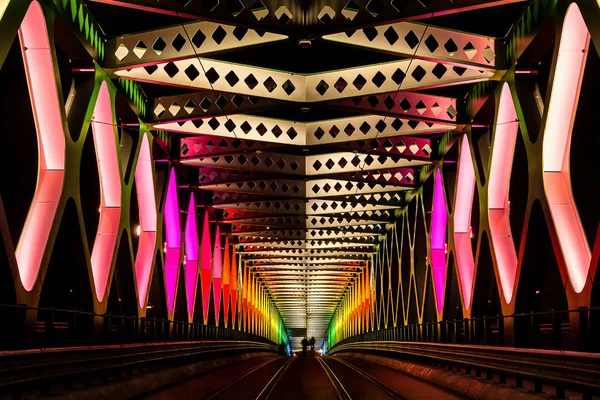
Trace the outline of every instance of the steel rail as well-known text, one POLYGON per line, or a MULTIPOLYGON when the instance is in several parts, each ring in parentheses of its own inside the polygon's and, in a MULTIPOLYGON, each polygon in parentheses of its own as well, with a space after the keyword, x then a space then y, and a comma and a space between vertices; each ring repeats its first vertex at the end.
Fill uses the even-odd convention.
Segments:
POLYGON ((321 357, 315 357, 320 364, 324 370, 334 389, 335 390, 339 400, 352 400, 352 398, 343 385, 335 373, 331 369, 322 359, 321 357))
POLYGON ((261 392, 257 395, 256 400, 265 400, 269 398, 274 388, 277 384, 285 372, 297 357, 290 357, 283 366, 281 366, 278 370, 273 376, 267 383, 261 392))
POLYGON ((231 387, 236 383, 259 369, 276 360, 278 358, 273 358, 253 367, 247 371, 226 382, 215 390, 206 396, 202 397, 203 400, 209 400, 214 398, 226 390, 231 387))
POLYGON ((208 341, 194 343, 186 342, 84 347, 0 352, 0 393, 18 393, 23 390, 42 389, 57 384, 63 384, 133 369, 156 365, 160 366, 173 362, 189 362, 195 360, 209 359, 243 353, 256 352, 275 352, 274 346, 250 342, 230 342, 208 341))
POLYGON ((466 367, 499 374, 504 377, 509 376, 564 388, 568 388, 585 393, 600 393, 600 354, 564 351, 513 348, 509 347, 446 344, 417 342, 359 342, 336 346, 327 353, 331 355, 344 352, 382 355, 406 361, 422 361, 442 363, 459 367, 466 367))
POLYGON ((365 372, 348 362, 339 358, 335 358, 331 357, 331 359, 335 360, 345 366, 353 370, 372 383, 387 394, 392 398, 399 400, 406 400, 406 397, 405 397, 388 386, 371 375, 365 372))

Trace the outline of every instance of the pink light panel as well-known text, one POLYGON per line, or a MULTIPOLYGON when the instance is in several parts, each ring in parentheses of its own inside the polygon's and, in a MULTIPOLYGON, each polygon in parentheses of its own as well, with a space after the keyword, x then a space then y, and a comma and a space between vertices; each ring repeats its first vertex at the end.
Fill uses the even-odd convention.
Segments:
POLYGON ((236 246, 234 245, 232 250, 231 261, 230 279, 231 297, 231 307, 232 319, 234 325, 235 323, 235 319, 237 310, 238 286, 238 268, 237 261, 236 246))
POLYGON ((431 260, 433 278, 435 289, 437 310, 439 314, 443 311, 444 297, 444 293, 447 267, 446 260, 446 241, 447 219, 447 213, 444 194, 444 189, 440 169, 437 169, 435 174, 431 228, 430 238, 431 244, 432 262, 431 260))
POLYGON ((196 208, 194 196, 192 192, 190 196, 185 233, 185 250, 186 254, 185 275, 186 294, 188 311, 188 316, 193 316, 194 306, 197 287, 198 275, 198 258, 199 254, 198 249, 199 245, 196 218, 196 208))
POLYGON ((224 319, 225 326, 227 326, 229 306, 230 288, 230 280, 231 262, 229 248, 230 248, 229 243, 228 237, 226 237, 224 254, 223 269, 222 279, 223 293, 224 319))
POLYGON ((156 247, 157 214, 155 196, 153 169, 149 143, 147 134, 143 134, 143 136, 135 172, 135 177, 140 223, 140 231, 139 242, 135 262, 136 279, 138 290, 138 299, 140 308, 143 308, 146 303, 150 274, 155 253, 156 247))
POLYGON ((166 250, 164 270, 165 274, 165 282, 167 294, 167 300, 169 312, 173 313, 181 252, 181 232, 179 216, 179 212, 176 177, 174 169, 171 169, 164 210, 164 216, 166 236, 166 250))
POLYGON ((586 282, 591 260, 591 252, 580 219, 572 193, 570 173, 570 148, 572 132, 585 65, 590 36, 578 6, 574 3, 569 6, 563 26, 545 126, 543 144, 543 181, 546 195, 571 284, 576 293, 580 293, 586 282))
POLYGON ((454 236, 455 250, 463 300, 466 309, 470 309, 471 294, 473 285, 474 265, 474 261, 471 242, 471 214, 475 185, 475 174, 467 135, 463 135, 461 144, 459 165, 456 194, 454 217, 454 236))
POLYGON ((114 126, 111 96, 107 85, 104 81, 100 87, 98 96, 92 117, 92 129, 99 175, 101 197, 99 225, 91 256, 92 269, 96 291, 96 295, 99 301, 103 300, 112 261, 114 255, 121 214, 121 181, 117 143, 117 136, 114 126))
MULTIPOLYGON (((37 278, 63 188, 65 163, 65 131, 62 121, 62 110, 59 102, 53 60, 44 15, 39 3, 35 1, 30 5, 19 30, 19 35, 25 70, 37 133, 39 167, 37 185, 31 205, 17 245, 16 256, 21 283, 27 291, 31 291, 37 278)), ((3 12, 7 2, 1 8, 3 12)))
POLYGON ((508 198, 511 172, 515 143, 518 131, 518 122, 515 108, 508 84, 504 83, 501 90, 499 107, 497 113, 496 123, 492 148, 492 156, 488 189, 488 212, 492 243, 492 248, 497 264, 503 295, 506 302, 511 303, 517 266, 517 257, 512 236, 510 224, 508 198))
POLYGON ((218 322, 220 307, 221 290, 222 272, 223 268, 222 261, 221 248, 220 229, 217 224, 214 247, 213 256, 213 294, 215 310, 216 322, 218 327, 218 322))
POLYGON ((201 277, 202 295, 203 309, 204 323, 207 324, 209 308, 212 267, 212 259, 211 246, 209 222, 209 216, 208 212, 205 212, 203 224, 203 228, 201 240, 201 251, 200 255, 201 259, 201 277))

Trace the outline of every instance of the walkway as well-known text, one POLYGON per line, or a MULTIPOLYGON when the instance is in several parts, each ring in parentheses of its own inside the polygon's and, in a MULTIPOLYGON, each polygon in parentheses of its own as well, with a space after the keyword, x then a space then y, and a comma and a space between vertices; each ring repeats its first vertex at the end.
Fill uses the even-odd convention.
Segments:
POLYGON ((421 400, 458 399, 461 398, 420 380, 383 366, 361 359, 333 357, 271 357, 255 358, 231 365, 178 385, 163 389, 144 398, 151 399, 228 399, 245 400, 266 399, 283 400, 374 399, 408 399, 421 400))

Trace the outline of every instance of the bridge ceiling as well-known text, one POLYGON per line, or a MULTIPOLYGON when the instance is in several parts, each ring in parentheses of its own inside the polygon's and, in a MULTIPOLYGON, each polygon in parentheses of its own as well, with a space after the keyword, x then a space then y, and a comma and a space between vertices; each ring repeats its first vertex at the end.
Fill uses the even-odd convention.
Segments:
POLYGON ((476 82, 499 79, 504 71, 503 42, 494 38, 503 36, 522 11, 525 2, 517 0, 407 0, 399 1, 203 0, 90 0, 86 3, 107 34, 114 35, 107 43, 104 68, 116 78, 136 81, 148 99, 145 123, 171 136, 171 155, 178 166, 180 189, 195 193, 197 206, 209 209, 212 218, 237 247, 242 266, 250 271, 266 289, 288 328, 307 328, 309 336, 322 337, 331 318, 350 285, 369 265, 384 233, 427 174, 427 170, 444 158, 438 142, 448 132, 459 131, 465 122, 463 98, 476 82))

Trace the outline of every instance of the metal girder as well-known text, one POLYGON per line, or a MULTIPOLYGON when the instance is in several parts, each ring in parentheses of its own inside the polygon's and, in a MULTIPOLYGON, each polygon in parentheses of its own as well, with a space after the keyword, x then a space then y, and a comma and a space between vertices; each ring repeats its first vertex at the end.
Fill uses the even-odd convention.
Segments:
MULTIPOLYGON (((284 153, 288 150, 293 151, 290 145, 281 143, 240 140, 234 138, 214 137, 204 135, 195 137, 182 138, 180 142, 180 156, 184 158, 205 157, 219 155, 235 155, 243 154, 247 162, 249 157, 253 167, 258 167, 261 161, 260 157, 256 159, 251 158, 257 152, 284 153)), ((434 156, 434 144, 431 139, 411 136, 385 137, 375 137, 368 139, 362 139, 351 142, 344 142, 327 144, 323 146, 327 153, 345 153, 354 152, 367 153, 371 155, 381 155, 400 156, 404 158, 427 160, 434 156)), ((217 168, 230 168, 229 164, 217 163, 217 168)), ((214 173, 213 177, 217 178, 222 174, 214 173)), ((274 171, 283 174, 290 172, 274 171)), ((294 173, 302 173, 296 169, 294 173)), ((272 157, 270 162, 265 159, 271 165, 272 157)))
POLYGON ((358 46, 381 51, 398 54, 403 56, 430 59, 461 66, 475 67, 483 69, 494 69, 496 64, 496 39, 488 37, 411 22, 396 22, 396 23, 380 25, 343 33, 338 33, 324 36, 323 39, 354 46, 358 46))
POLYGON ((308 2, 258 1, 248 3, 238 0, 226 2, 208 1, 139 0, 89 0, 95 2, 114 5, 185 18, 223 22, 293 35, 300 35, 310 27, 311 33, 317 36, 333 32, 355 29, 359 26, 367 26, 389 22, 428 18, 525 1, 526 0, 462 0, 458 2, 443 0, 431 0, 377 1, 365 0, 318 2, 308 2))
POLYGON ((294 198, 320 198, 332 196, 359 195, 378 193, 386 193, 407 190, 413 188, 408 183, 403 186, 381 184, 377 183, 369 183, 355 182, 346 180, 328 179, 320 179, 304 181, 300 180, 270 179, 262 180, 222 184, 214 184, 200 185, 199 189, 235 192, 254 193, 266 196, 270 195, 287 196, 294 198))
MULTIPOLYGON (((422 94, 416 92, 401 91, 397 92, 358 96, 351 98, 347 98, 324 102, 323 105, 330 107, 335 108, 396 117, 419 114, 422 119, 437 121, 439 120, 456 123, 456 119, 458 111, 457 105, 454 99, 422 94)), ((460 73, 462 69, 456 70, 460 73)))
MULTIPOLYGON (((152 125, 156 129, 189 134, 215 136, 233 139, 258 141, 279 144, 309 146, 357 141, 370 139, 443 132, 456 129, 456 125, 451 121, 438 123, 419 121, 420 115, 417 109, 412 107, 414 119, 401 118, 387 119, 377 115, 368 115, 312 122, 307 123, 249 115, 237 114, 201 119, 173 122, 165 122, 152 125)), ((177 103, 171 110, 175 112, 180 107, 177 103)))
POLYGON ((495 78, 495 72, 447 65, 425 60, 404 60, 307 75, 297 74, 244 65, 235 64, 202 58, 194 58, 142 67, 135 67, 114 72, 120 78, 200 89, 212 89, 220 91, 297 102, 309 102, 324 101, 368 95, 395 92, 400 89, 409 90, 475 82, 495 78))
MULTIPOLYGON (((160 124, 168 122, 170 126, 177 126, 181 132, 182 127, 172 123, 192 119, 207 118, 224 115, 253 112, 285 108, 294 104, 289 102, 253 96, 208 90, 196 92, 162 97, 152 99, 151 110, 151 120, 161 130, 160 124)), ((195 124, 201 124, 197 122, 191 125, 195 128, 195 124)), ((190 127, 185 129, 194 129, 190 127)))
POLYGON ((318 249, 354 248, 352 249, 360 248, 371 249, 376 244, 351 241, 316 241, 306 240, 304 241, 281 241, 259 242, 240 242, 239 244, 243 247, 245 251, 250 251, 256 249, 303 249, 307 250, 318 249))
POLYGON ((220 204, 213 207, 223 209, 229 215, 224 215, 224 219, 236 218, 236 214, 231 210, 242 210, 255 211, 269 213, 276 213, 306 215, 320 215, 336 213, 360 212, 392 209, 398 206, 361 204, 356 202, 342 201, 316 200, 287 200, 267 201, 252 203, 242 203, 220 204))
POLYGON ((251 46, 259 45, 287 39, 284 35, 207 21, 191 22, 179 25, 116 37, 109 40, 106 45, 105 65, 109 68, 126 68, 133 65, 158 63, 172 60, 189 58, 251 46))
POLYGON ((417 167, 430 164, 430 161, 408 159, 398 154, 373 156, 369 154, 359 154, 351 152, 345 152, 304 156, 265 152, 253 153, 237 153, 222 155, 190 157, 180 160, 181 164, 193 166, 260 171, 284 174, 314 176, 337 173, 355 172, 368 170, 407 167, 417 167))

